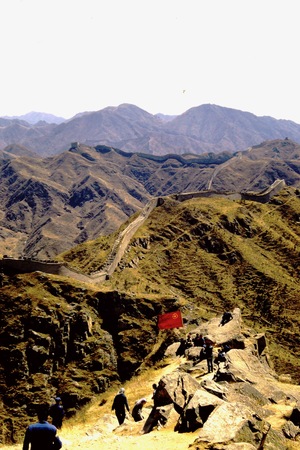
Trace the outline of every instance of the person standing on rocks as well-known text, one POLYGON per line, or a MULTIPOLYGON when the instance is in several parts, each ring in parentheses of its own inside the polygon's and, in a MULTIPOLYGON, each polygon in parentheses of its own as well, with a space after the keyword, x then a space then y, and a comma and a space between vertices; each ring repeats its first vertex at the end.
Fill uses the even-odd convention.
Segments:
POLYGON ((164 423, 166 423, 167 419, 164 415, 164 406, 172 404, 173 402, 166 388, 165 389, 166 383, 162 380, 160 380, 153 396, 153 401, 154 405, 144 425, 143 430, 144 433, 148 433, 156 426, 163 426, 164 423))
POLYGON ((158 387, 156 383, 155 383, 153 384, 152 385, 153 390, 152 399, 153 399, 155 395, 156 391, 158 387))
POLYGON ((221 321, 219 325, 219 326, 223 326, 227 323, 233 319, 233 317, 231 313, 232 312, 226 311, 225 311, 222 316, 221 321))
POLYGON ((186 344, 186 340, 183 338, 181 338, 179 347, 178 348, 176 352, 176 356, 184 356, 185 352, 186 348, 187 350, 186 344))
POLYGON ((211 343, 208 343, 203 346, 203 353, 207 361, 208 373, 213 372, 213 347, 211 343))
POLYGON ((55 403, 54 404, 50 406, 49 413, 52 419, 52 424, 58 429, 60 429, 62 427, 62 423, 65 413, 63 407, 61 403, 61 399, 60 397, 56 397, 55 399, 55 403))
POLYGON ((125 419, 126 414, 125 407, 129 413, 129 408, 127 398, 125 394, 125 389, 121 388, 118 393, 115 397, 112 406, 112 410, 115 410, 115 413, 119 423, 119 425, 123 424, 125 419))
POLYGON ((191 333, 188 333, 186 340, 186 349, 193 347, 194 343, 193 345, 193 341, 191 333))
POLYGON ((47 422, 48 417, 49 409, 48 405, 40 405, 37 412, 38 418, 38 422, 34 424, 29 425, 26 430, 24 439, 23 444, 23 450, 29 450, 29 445, 31 450, 58 450, 62 447, 62 443, 57 435, 57 429, 54 425, 47 422))
POLYGON ((219 349, 217 358, 215 360, 216 364, 217 362, 218 368, 220 363, 225 363, 226 361, 226 353, 223 348, 219 349))

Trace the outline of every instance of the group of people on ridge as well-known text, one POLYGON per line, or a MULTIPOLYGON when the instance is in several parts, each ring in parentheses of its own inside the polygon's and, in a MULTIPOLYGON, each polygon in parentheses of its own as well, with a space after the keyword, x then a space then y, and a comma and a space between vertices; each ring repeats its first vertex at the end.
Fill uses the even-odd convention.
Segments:
MULTIPOLYGON (((184 356, 186 350, 192 347, 200 347, 199 357, 200 361, 206 358, 207 364, 208 373, 213 372, 213 364, 214 362, 219 365, 220 362, 226 362, 226 353, 230 350, 230 346, 227 344, 225 344, 219 349, 217 357, 214 360, 214 344, 212 340, 197 332, 194 338, 190 332, 186 338, 181 338, 179 347, 176 352, 176 356, 184 356)), ((219 326, 223 326, 233 319, 231 312, 225 311, 222 316, 219 326)))

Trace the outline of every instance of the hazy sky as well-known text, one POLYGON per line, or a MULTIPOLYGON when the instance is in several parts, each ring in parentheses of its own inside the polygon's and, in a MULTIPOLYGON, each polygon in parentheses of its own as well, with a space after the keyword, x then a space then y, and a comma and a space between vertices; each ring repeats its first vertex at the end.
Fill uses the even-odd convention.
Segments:
POLYGON ((46 112, 67 118, 84 111, 94 111, 124 103, 131 103, 151 113, 180 114, 192 107, 209 103, 282 119, 292 120, 300 124, 299 27, 298 0, 4 0, 0 0, 0 40, 1 44, 0 95, 0 115, 20 115, 32 111, 46 112))

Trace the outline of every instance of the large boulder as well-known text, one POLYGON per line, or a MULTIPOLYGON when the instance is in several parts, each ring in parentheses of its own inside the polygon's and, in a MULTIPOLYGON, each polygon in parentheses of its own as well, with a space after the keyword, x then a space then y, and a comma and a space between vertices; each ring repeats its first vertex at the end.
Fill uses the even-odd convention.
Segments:
POLYGON ((274 379, 274 374, 270 367, 266 364, 262 364, 257 355, 250 347, 243 350, 239 349, 233 349, 226 353, 226 364, 220 365, 215 378, 218 381, 248 381, 252 383, 260 381, 262 377, 265 379, 274 379))
POLYGON ((165 389, 169 395, 174 405, 175 409, 178 413, 181 413, 195 393, 200 387, 200 385, 192 376, 185 372, 175 371, 163 377, 161 380, 164 384, 165 389))
POLYGON ((224 401, 212 394, 203 389, 198 389, 185 407, 179 419, 175 429, 180 432, 194 431, 198 428, 202 426, 212 412, 216 407, 224 402, 224 401))
POLYGON ((228 386, 224 385, 226 384, 216 383, 214 380, 206 379, 200 383, 203 388, 208 392, 219 398, 223 400, 226 400, 228 391, 228 386))
POLYGON ((224 402, 214 409, 201 430, 197 442, 220 443, 226 443, 243 442, 248 443, 258 448, 262 440, 266 438, 266 448, 281 450, 286 450, 283 438, 277 433, 273 431, 267 423, 263 420, 252 410, 242 403, 234 402, 230 403, 224 402))
POLYGON ((291 421, 287 421, 284 425, 282 429, 283 432, 286 438, 287 437, 289 439, 295 439, 299 434, 300 436, 300 428, 297 426, 291 421))
POLYGON ((218 316, 212 319, 207 322, 200 325, 196 328, 192 330, 192 334, 200 333, 204 336, 210 338, 214 343, 216 347, 225 343, 232 342, 236 346, 243 348, 243 342, 245 337, 242 333, 242 323, 241 312, 239 308, 235 308, 232 313, 232 318, 229 322, 222 326, 221 323, 221 316, 218 316))

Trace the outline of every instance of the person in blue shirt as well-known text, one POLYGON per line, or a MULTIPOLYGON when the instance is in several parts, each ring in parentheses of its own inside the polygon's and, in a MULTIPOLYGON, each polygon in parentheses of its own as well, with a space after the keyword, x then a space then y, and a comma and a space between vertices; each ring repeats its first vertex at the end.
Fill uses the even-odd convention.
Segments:
POLYGON ((58 450, 62 447, 62 443, 57 434, 57 428, 53 425, 47 422, 48 415, 49 409, 48 405, 40 405, 37 412, 38 418, 38 422, 34 424, 29 425, 26 430, 24 439, 23 444, 23 450, 29 450, 29 445, 31 450, 58 450))

